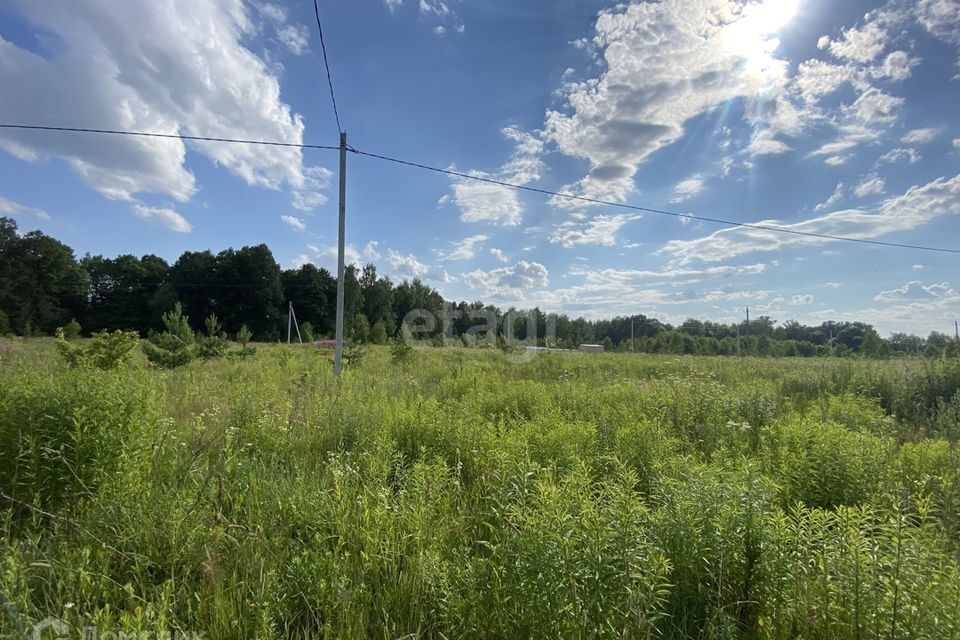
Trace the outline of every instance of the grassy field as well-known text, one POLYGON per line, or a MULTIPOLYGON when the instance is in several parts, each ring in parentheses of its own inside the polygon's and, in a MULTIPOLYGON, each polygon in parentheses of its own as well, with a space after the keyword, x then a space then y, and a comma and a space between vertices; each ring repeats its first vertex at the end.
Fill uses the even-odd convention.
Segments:
POLYGON ((19 341, 0 350, 0 637, 14 636, 53 614, 76 630, 89 625, 104 634, 202 631, 210 638, 594 638, 960 638, 960 394, 960 363, 939 361, 793 360, 562 354, 542 354, 525 362, 497 351, 418 349, 409 365, 394 364, 389 348, 372 349, 336 383, 326 353, 307 348, 260 346, 252 358, 197 362, 169 372, 151 368, 138 359, 112 372, 66 369, 48 341, 19 341))

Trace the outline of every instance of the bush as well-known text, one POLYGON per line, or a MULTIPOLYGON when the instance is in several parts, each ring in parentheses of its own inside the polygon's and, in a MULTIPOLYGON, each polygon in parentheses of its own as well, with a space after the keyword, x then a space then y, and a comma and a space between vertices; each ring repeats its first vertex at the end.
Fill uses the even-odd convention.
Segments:
POLYGON ((0 487, 19 501, 34 502, 35 497, 43 508, 54 508, 95 492, 102 481, 116 471, 123 460, 137 455, 136 435, 157 422, 157 402, 149 387, 120 372, 105 373, 79 369, 64 371, 51 379, 37 376, 21 376, 0 385, 0 487))
POLYGON ((304 342, 310 343, 314 342, 316 338, 314 330, 312 325, 309 321, 300 325, 300 330, 301 336, 304 342))
POLYGON ((201 336, 196 339, 196 351, 198 356, 204 359, 208 359, 223 356, 227 349, 227 343, 226 336, 215 314, 211 314, 205 321, 205 325, 207 330, 207 334, 201 336))
POLYGON ((56 334, 56 346, 58 351, 69 366, 78 367, 91 367, 103 370, 110 370, 116 368, 128 360, 139 342, 139 337, 136 332, 115 330, 112 334, 106 331, 95 333, 87 343, 75 345, 68 342, 64 328, 59 328, 56 334))
POLYGON ((391 347, 391 357, 393 362, 399 364, 406 364, 412 359, 413 351, 413 347, 405 340, 400 335, 393 340, 391 347))
POLYGON ((69 323, 62 328, 64 336, 66 340, 75 340, 79 338, 81 334, 81 326, 74 318, 69 323))
POLYGON ((195 358, 195 336, 189 325, 188 317, 182 314, 182 305, 178 302, 171 311, 163 314, 162 319, 167 331, 159 334, 151 333, 147 342, 143 343, 143 351, 150 362, 163 368, 175 368, 188 363, 195 358))

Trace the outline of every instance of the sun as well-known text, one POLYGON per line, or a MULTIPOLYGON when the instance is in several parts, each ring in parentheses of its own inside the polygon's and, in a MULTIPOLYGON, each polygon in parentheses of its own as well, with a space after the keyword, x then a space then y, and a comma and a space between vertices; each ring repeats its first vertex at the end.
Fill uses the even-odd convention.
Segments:
POLYGON ((760 2, 752 2, 745 5, 739 17, 725 28, 725 40, 729 49, 744 59, 745 69, 757 75, 762 75, 776 62, 772 55, 779 45, 778 34, 798 13, 802 0, 764 0, 760 2))

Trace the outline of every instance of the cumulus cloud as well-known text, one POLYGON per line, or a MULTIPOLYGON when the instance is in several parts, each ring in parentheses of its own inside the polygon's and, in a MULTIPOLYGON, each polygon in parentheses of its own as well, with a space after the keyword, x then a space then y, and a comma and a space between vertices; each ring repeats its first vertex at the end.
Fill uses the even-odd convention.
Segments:
POLYGON ((309 28, 304 25, 295 25, 289 24, 277 29, 277 38, 295 55, 299 56, 305 53, 309 50, 310 34, 309 28))
MULTIPOLYGON (((545 135, 563 154, 589 162, 589 174, 564 189, 588 197, 622 201, 633 191, 633 179, 638 169, 655 152, 683 137, 687 121, 739 97, 751 99, 763 94, 772 104, 785 83, 787 64, 772 57, 777 41, 761 34, 756 23, 762 10, 761 5, 714 2, 705 7, 703 0, 666 0, 616 5, 599 12, 594 37, 583 45, 586 50, 594 52, 602 71, 597 77, 566 83, 560 91, 566 106, 546 113, 545 135)), ((556 206, 571 206, 569 202, 554 200, 556 206)))
MULTIPOLYGON (((453 178, 452 199, 461 212, 460 220, 464 222, 484 222, 504 226, 516 226, 521 222, 523 209, 516 190, 491 183, 463 178, 453 178)), ((540 157, 543 151, 543 142, 538 137, 513 127, 506 127, 500 133, 514 144, 514 153, 495 173, 473 170, 466 173, 472 176, 520 185, 526 185, 539 179, 544 167, 540 157)), ((448 201, 441 198, 440 206, 448 201)))
MULTIPOLYGON (((30 87, 30 91, 8 92, 0 103, 0 120, 55 125, 77 121, 91 127, 222 137, 302 141, 303 121, 281 99, 278 79, 270 66, 244 44, 257 30, 246 3, 239 0, 170 0, 150 3, 92 0, 62 3, 18 3, 17 8, 29 22, 42 25, 56 46, 44 56, 0 38, 0 86, 30 87)), ((197 191, 196 177, 185 167, 186 145, 182 140, 69 135, 6 130, 0 133, 0 147, 27 162, 58 156, 90 186, 108 198, 134 202, 136 193, 157 193, 185 202, 197 191)), ((277 189, 285 185, 299 189, 304 181, 300 149, 191 141, 190 148, 243 179, 247 184, 277 189)))
POLYGON ((16 217, 25 214, 29 214, 41 220, 46 221, 52 218, 45 210, 33 207, 26 206, 0 196, 0 216, 5 216, 16 217))
POLYGON ((827 209, 835 205, 846 197, 846 188, 843 182, 838 182, 834 191, 828 199, 815 207, 815 211, 819 211, 827 209))
POLYGON ((576 245, 586 245, 593 244, 603 246, 612 246, 616 244, 616 234, 626 223, 643 217, 639 215, 616 214, 618 215, 598 215, 588 222, 584 223, 568 222, 553 232, 550 238, 550 243, 559 244, 566 248, 570 248, 576 245))
POLYGON ((856 115, 860 121, 866 124, 889 124, 897 118, 895 112, 906 102, 903 98, 891 96, 873 86, 864 91, 848 110, 856 115))
POLYGON ((546 267, 539 263, 520 260, 512 266, 499 268, 488 271, 478 270, 465 274, 464 279, 465 283, 472 288, 481 290, 496 295, 502 295, 529 289, 547 287, 549 283, 549 273, 546 267))
POLYGON ((793 306, 802 306, 811 304, 815 300, 813 295, 805 294, 807 295, 795 295, 791 297, 789 304, 793 306))
POLYGON ((874 21, 857 28, 844 29, 840 38, 830 41, 827 47, 830 53, 839 58, 863 64, 871 62, 877 58, 886 47, 887 35, 885 30, 879 23, 874 21))
POLYGON ((440 260, 453 261, 466 261, 474 258, 476 254, 476 250, 480 244, 489 239, 487 235, 474 235, 466 238, 459 242, 453 243, 454 247, 449 253, 439 253, 440 260))
POLYGON ((364 257, 370 260, 376 260, 382 258, 381 254, 378 249, 379 241, 369 241, 365 246, 363 252, 364 257))
POLYGON ((300 218, 294 216, 286 215, 281 215, 281 220, 290 227, 294 230, 300 232, 306 231, 306 225, 304 221, 300 218))
MULTIPOLYGON (((889 234, 918 228, 941 216, 960 214, 960 175, 949 179, 940 178, 921 186, 913 186, 905 193, 885 200, 874 212, 855 209, 839 211, 799 222, 785 224, 775 220, 760 221, 756 224, 798 231, 866 239, 880 238, 889 234)), ((834 241, 828 239, 786 234, 769 230, 738 227, 720 230, 702 238, 691 240, 676 240, 666 243, 662 251, 672 255, 679 264, 686 264, 696 260, 707 261, 720 261, 759 251, 776 251, 788 246, 820 245, 834 241)))
POLYGON ((932 141, 940 131, 938 128, 920 128, 909 131, 901 138, 901 142, 905 144, 924 144, 932 141))
POLYGON ((875 195, 883 193, 885 186, 885 181, 878 176, 873 174, 867 176, 854 188, 853 192, 857 197, 862 198, 871 195, 875 195))
POLYGON ((395 11, 398 8, 403 6, 403 0, 384 0, 384 4, 391 13, 395 11))
POLYGON ((430 266, 420 261, 412 254, 402 254, 392 249, 388 249, 386 257, 394 273, 404 278, 417 278, 445 283, 453 281, 446 271, 440 267, 430 266))
POLYGON ((856 70, 848 65, 839 65, 819 60, 810 60, 800 63, 794 82, 804 100, 808 102, 815 102, 824 96, 832 93, 848 82, 852 82, 856 75, 856 70))
POLYGON ((489 253, 495 257, 499 261, 505 263, 509 262, 508 256, 501 250, 497 248, 491 248, 489 253))
POLYGON ((153 208, 137 203, 133 205, 133 211, 137 217, 154 222, 172 231, 180 233, 187 233, 191 231, 193 227, 183 216, 172 209, 168 208, 153 208))
POLYGON ((766 271, 768 264, 762 263, 748 265, 728 265, 696 269, 676 267, 657 271, 649 270, 628 270, 608 268, 609 269, 594 270, 576 266, 570 269, 570 275, 582 276, 587 283, 596 284, 628 285, 634 282, 646 280, 679 280, 714 278, 728 278, 751 275, 757 275, 766 271))
POLYGON ((313 166, 303 168, 303 180, 301 188, 294 189, 292 195, 292 206, 299 211, 308 212, 324 205, 328 202, 328 196, 323 192, 329 188, 333 176, 333 172, 321 166, 313 166))
POLYGON ((960 294, 953 290, 948 283, 942 283, 926 285, 919 281, 912 281, 899 288, 887 291, 882 291, 874 297, 874 301, 884 303, 917 302, 947 299, 960 299, 960 294))
POLYGON ((895 148, 883 154, 878 160, 876 164, 890 164, 905 161, 911 164, 918 162, 921 158, 920 154, 914 148, 895 148))
POLYGON ((693 176, 676 184, 673 191, 673 195, 669 200, 673 203, 679 203, 699 195, 704 190, 704 179, 700 176, 693 176))

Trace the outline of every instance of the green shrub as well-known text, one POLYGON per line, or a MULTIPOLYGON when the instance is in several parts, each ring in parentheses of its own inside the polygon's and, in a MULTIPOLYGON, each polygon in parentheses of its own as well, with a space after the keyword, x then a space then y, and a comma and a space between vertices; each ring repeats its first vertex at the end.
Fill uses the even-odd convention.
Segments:
POLYGON ((162 368, 172 369, 187 364, 195 358, 195 335, 189 324, 188 317, 183 315, 181 303, 177 302, 171 311, 164 313, 162 317, 166 330, 161 333, 151 333, 143 344, 143 351, 150 362, 162 368))
POLYGON ((136 437, 157 422, 157 401, 149 388, 123 372, 103 372, 84 369, 66 370, 52 378, 21 376, 0 385, 0 487, 21 501, 35 502, 45 508, 56 508, 93 494, 104 480, 112 475, 124 461, 136 458, 144 448, 136 437))
POLYGON ((226 353, 227 347, 226 335, 223 331, 221 326, 215 314, 211 314, 205 321, 205 325, 207 333, 196 338, 196 350, 197 356, 206 360, 222 356, 226 353))
POLYGON ((87 344, 74 344, 67 341, 65 329, 61 328, 56 331, 56 346, 58 351, 68 365, 79 367, 92 367, 104 370, 114 369, 130 359, 133 351, 140 342, 137 332, 116 330, 112 333, 104 331, 93 334, 87 344))
POLYGON ((78 339, 81 334, 81 326, 75 319, 71 319, 71 321, 64 326, 63 329, 64 338, 69 341, 78 339))

